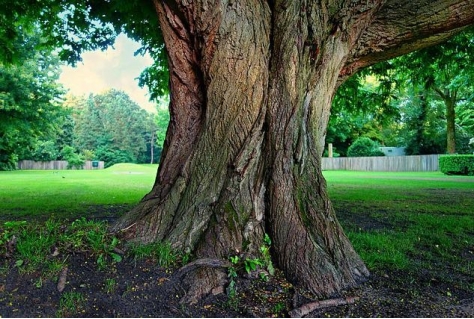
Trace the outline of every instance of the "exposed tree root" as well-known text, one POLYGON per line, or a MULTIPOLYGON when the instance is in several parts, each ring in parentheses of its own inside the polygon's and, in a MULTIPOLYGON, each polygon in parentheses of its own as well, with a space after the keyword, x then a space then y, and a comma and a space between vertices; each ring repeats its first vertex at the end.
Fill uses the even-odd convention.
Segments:
POLYGON ((202 258, 190 263, 179 269, 173 276, 175 280, 180 280, 182 287, 186 293, 180 300, 181 303, 190 304, 195 304, 203 297, 211 293, 217 294, 224 291, 224 285, 227 284, 227 273, 225 269, 231 266, 231 263, 224 260, 206 258, 202 258))
POLYGON ((208 258, 201 258, 187 264, 179 269, 173 276, 177 279, 178 279, 184 276, 188 273, 199 268, 205 267, 212 268, 227 268, 231 266, 231 263, 225 260, 208 258))
POLYGON ((301 307, 293 309, 289 313, 290 317, 295 318, 300 318, 310 313, 315 310, 328 307, 332 307, 342 305, 351 304, 355 302, 360 298, 356 297, 347 297, 345 298, 337 298, 311 302, 303 305, 301 307))

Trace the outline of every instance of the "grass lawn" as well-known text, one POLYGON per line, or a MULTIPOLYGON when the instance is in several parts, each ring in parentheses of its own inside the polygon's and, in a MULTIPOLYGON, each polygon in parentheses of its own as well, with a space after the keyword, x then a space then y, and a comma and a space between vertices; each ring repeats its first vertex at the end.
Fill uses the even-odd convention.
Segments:
POLYGON ((72 218, 87 217, 88 210, 94 210, 95 206, 107 207, 116 212, 118 207, 128 207, 138 202, 151 189, 155 179, 157 169, 157 165, 120 164, 103 170, 31 170, 4 172, 0 172, 0 220, 18 220, 24 218, 35 218, 46 219, 52 216, 59 218, 67 217, 72 218))
MULTIPOLYGON (((417 263, 424 267, 441 258, 455 268, 472 274, 474 270, 474 177, 464 176, 447 176, 438 172, 419 173, 389 172, 324 171, 328 186, 328 191, 340 221, 357 250, 371 269, 389 267, 397 269, 407 269, 417 263)), ((104 170, 18 171, 0 173, 0 221, 30 219, 46 220, 50 217, 72 219, 91 216, 99 206, 101 214, 109 209, 111 215, 123 213, 139 201, 152 187, 156 175, 157 165, 120 164, 104 170)))
MULTIPOLYGON (((474 176, 449 176, 436 172, 411 173, 335 171, 324 171, 328 186, 328 190, 339 219, 351 241, 370 269, 407 269, 428 271, 436 267, 445 267, 447 271, 455 271, 470 277, 474 276, 474 176)), ((464 283, 474 290, 474 282, 464 283)))

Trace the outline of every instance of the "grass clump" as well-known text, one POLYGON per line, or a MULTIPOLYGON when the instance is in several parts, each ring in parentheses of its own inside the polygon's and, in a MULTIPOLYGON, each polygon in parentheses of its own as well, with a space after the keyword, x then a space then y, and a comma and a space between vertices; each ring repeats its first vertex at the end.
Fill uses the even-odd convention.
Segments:
POLYGON ((76 316, 80 314, 84 308, 86 301, 86 299, 83 294, 78 292, 72 291, 70 292, 66 292, 61 296, 60 301, 59 308, 57 314, 58 317, 67 317, 76 316))
POLYGON ((111 294, 114 293, 117 287, 117 283, 115 279, 113 278, 107 278, 104 283, 104 288, 107 294, 111 294))
MULTIPOLYGON (((142 244, 131 244, 128 249, 128 253, 132 258, 136 260, 151 259, 155 261, 158 265, 165 268, 170 267, 177 264, 179 259, 181 255, 173 250, 170 243, 164 242, 154 242, 156 243, 142 244)), ((186 262, 188 257, 183 257, 186 258, 186 262)))
POLYGON ((103 270, 115 262, 121 262, 122 256, 114 251, 120 241, 107 233, 106 223, 94 221, 88 221, 84 218, 75 221, 68 225, 52 218, 43 223, 7 222, 0 226, 0 238, 2 238, 1 253, 14 260, 14 264, 22 272, 28 273, 39 272, 41 281, 55 277, 65 266, 70 253, 75 252, 87 252, 96 257, 99 270, 103 270))

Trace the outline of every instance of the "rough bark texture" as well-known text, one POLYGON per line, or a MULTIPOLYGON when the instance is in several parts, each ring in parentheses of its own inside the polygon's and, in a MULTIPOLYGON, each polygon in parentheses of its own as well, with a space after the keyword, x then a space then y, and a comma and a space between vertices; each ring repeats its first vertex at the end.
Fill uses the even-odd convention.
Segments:
MULTIPOLYGON (((145 242, 168 240, 174 248, 187 250, 199 258, 227 258, 232 255, 257 256, 265 231, 273 238, 272 253, 277 264, 293 282, 321 297, 335 294, 343 288, 353 286, 370 274, 344 234, 328 198, 320 164, 332 98, 339 84, 359 68, 442 40, 459 28, 473 22, 474 8, 472 1, 401 1, 397 0, 329 1, 292 0, 288 1, 240 0, 154 1, 169 55, 171 98, 171 119, 155 185, 136 208, 118 221, 113 227, 129 239, 145 242)), ((197 271, 194 278, 206 279, 201 293, 209 292, 213 286, 222 285, 223 275, 221 270, 212 275, 197 271)))

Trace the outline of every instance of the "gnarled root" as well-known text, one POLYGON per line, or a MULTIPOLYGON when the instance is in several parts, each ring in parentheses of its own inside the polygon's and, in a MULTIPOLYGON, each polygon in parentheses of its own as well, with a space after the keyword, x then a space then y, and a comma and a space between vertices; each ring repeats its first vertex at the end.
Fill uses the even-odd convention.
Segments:
POLYGON ((328 307, 332 307, 342 305, 351 304, 355 302, 360 298, 356 297, 347 297, 345 298, 338 298, 316 301, 305 304, 298 308, 294 309, 289 312, 290 317, 295 318, 300 318, 310 313, 315 310, 328 307))
POLYGON ((179 302, 187 304, 194 304, 204 297, 211 293, 216 294, 222 293, 224 290, 224 286, 228 283, 226 268, 231 267, 230 263, 224 260, 203 258, 205 259, 199 259, 184 266, 175 273, 173 277, 181 282, 182 287, 186 292, 179 302))

